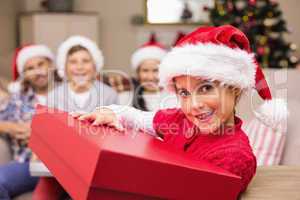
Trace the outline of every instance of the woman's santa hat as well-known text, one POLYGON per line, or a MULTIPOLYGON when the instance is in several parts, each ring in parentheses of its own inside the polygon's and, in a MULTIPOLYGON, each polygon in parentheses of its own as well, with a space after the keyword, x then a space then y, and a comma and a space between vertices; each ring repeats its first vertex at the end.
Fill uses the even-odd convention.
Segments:
POLYGON ((23 78, 23 74, 26 63, 28 60, 37 57, 45 57, 51 60, 52 61, 54 61, 54 55, 52 51, 46 46, 41 44, 37 45, 25 45, 18 48, 16 48, 13 59, 12 67, 13 75, 13 82, 8 85, 8 89, 11 93, 15 93, 20 91, 21 87, 21 82, 23 78))
POLYGON ((102 68, 104 64, 104 58, 102 52, 98 47, 96 43, 89 39, 85 37, 81 36, 71 36, 60 45, 57 52, 57 58, 56 62, 58 70, 58 73, 61 78, 64 78, 65 74, 65 70, 68 53, 71 48, 75 46, 80 46, 85 48, 91 55, 94 61, 95 67, 96 67, 96 71, 99 72, 102 68))
POLYGON ((160 78, 160 84, 167 87, 169 90, 174 91, 174 87, 173 78, 177 76, 184 75, 199 76, 207 79, 220 81, 222 83, 238 87, 244 90, 246 89, 255 88, 260 96, 266 102, 260 107, 259 111, 255 111, 256 116, 264 122, 271 126, 276 127, 278 123, 286 119, 288 111, 285 101, 281 99, 272 99, 271 93, 263 73, 256 60, 254 55, 251 51, 250 45, 248 40, 244 33, 232 26, 228 25, 217 27, 202 27, 182 38, 170 52, 165 57, 161 62, 159 74, 160 78))
POLYGON ((167 51, 165 47, 161 44, 157 42, 156 37, 154 33, 152 33, 149 41, 143 45, 138 49, 134 52, 131 58, 131 65, 134 70, 137 70, 140 65, 141 65, 143 61, 150 59, 154 59, 160 61, 161 61, 164 56, 166 55, 167 51))

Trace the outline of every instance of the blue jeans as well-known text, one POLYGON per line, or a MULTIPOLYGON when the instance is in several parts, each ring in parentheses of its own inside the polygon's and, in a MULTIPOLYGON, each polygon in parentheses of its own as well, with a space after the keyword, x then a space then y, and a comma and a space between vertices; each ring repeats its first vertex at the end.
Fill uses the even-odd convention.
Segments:
POLYGON ((15 161, 12 161, 7 164, 0 166, 0 200, 10 200, 11 198, 33 190, 37 184, 39 178, 37 177, 33 177, 30 175, 29 168, 29 162, 20 163, 15 161))

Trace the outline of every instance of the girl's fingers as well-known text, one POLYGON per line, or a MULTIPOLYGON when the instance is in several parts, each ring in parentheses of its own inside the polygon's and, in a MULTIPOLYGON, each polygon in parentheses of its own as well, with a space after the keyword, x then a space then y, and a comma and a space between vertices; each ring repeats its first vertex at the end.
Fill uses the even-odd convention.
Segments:
POLYGON ((82 120, 80 121, 85 120, 95 120, 96 117, 94 113, 87 113, 89 114, 84 114, 78 117, 78 120, 82 120))
POLYGON ((107 124, 107 123, 104 116, 100 115, 99 117, 98 115, 92 124, 92 126, 95 126, 107 124))

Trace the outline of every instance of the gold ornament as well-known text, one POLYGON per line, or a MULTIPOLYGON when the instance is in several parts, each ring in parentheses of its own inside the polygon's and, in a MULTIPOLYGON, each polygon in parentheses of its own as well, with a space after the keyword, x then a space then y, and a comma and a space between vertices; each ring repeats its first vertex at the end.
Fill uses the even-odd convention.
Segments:
POLYGON ((261 36, 259 40, 259 44, 261 45, 265 45, 267 42, 267 37, 265 36, 261 36))
POLYGON ((247 15, 243 16, 242 18, 244 22, 248 22, 249 18, 247 15))
POLYGON ((279 65, 284 68, 288 67, 288 61, 284 59, 282 60, 280 60, 279 65))
POLYGON ((265 47, 265 54, 269 54, 270 52, 270 48, 269 47, 265 47))
POLYGON ((271 18, 274 16, 274 13, 270 11, 270 12, 267 13, 267 16, 271 18))
POLYGON ((223 16, 226 14, 224 10, 220 10, 219 13, 222 17, 223 16))

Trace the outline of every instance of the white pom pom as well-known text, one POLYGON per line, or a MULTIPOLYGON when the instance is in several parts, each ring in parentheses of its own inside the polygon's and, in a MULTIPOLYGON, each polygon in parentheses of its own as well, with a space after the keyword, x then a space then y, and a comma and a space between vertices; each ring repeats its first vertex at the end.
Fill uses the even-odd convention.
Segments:
POLYGON ((258 119, 268 126, 269 126, 275 129, 281 129, 282 131, 286 131, 286 128, 287 118, 289 114, 286 101, 284 99, 276 98, 278 99, 266 100, 263 105, 262 104, 258 110, 259 111, 254 111, 254 113, 258 119))
POLYGON ((9 83, 7 87, 8 91, 12 94, 19 93, 21 90, 21 83, 20 81, 17 81, 9 83))

